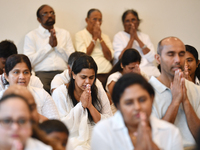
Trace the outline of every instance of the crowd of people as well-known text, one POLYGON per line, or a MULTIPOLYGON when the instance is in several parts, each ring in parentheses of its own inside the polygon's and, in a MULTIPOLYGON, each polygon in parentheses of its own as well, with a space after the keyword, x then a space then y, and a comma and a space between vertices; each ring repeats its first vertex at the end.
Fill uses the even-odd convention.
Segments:
POLYGON ((157 54, 148 35, 143 33, 139 30, 140 20, 138 13, 134 10, 128 10, 123 13, 122 18, 124 29, 115 35, 112 43, 108 36, 101 31, 102 17, 101 11, 97 9, 90 9, 86 16, 86 27, 75 35, 75 49, 68 31, 54 26, 55 22, 55 13, 52 7, 48 5, 41 5, 36 12, 37 19, 40 24, 38 28, 29 32, 25 37, 24 46, 24 54, 18 54, 17 48, 11 40, 5 40, 0 43, 0 92, 0 150, 122 150, 195 150, 200 144, 200 88, 199 84, 200 76, 198 52, 193 46, 184 44, 179 38, 171 36, 161 39, 157 48, 157 54))

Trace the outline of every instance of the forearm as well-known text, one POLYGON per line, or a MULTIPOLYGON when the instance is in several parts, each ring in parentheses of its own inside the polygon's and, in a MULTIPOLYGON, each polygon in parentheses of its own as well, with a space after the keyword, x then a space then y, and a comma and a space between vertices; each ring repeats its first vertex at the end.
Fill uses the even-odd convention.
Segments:
POLYGON ((195 140, 197 140, 198 136, 197 138, 198 135, 197 134, 199 130, 200 126, 200 120, 196 114, 194 110, 189 101, 190 100, 186 100, 183 102, 183 106, 187 121, 188 126, 190 130, 190 131, 192 134, 195 140))
POLYGON ((119 60, 121 58, 123 54, 127 49, 132 48, 133 42, 134 42, 134 38, 130 38, 130 39, 126 47, 124 48, 119 56, 119 60))
POLYGON ((86 51, 87 56, 88 55, 91 55, 92 51, 93 52, 95 45, 92 40, 90 44, 87 48, 86 51))
POLYGON ((110 50, 106 44, 103 39, 99 40, 102 41, 100 43, 102 47, 102 49, 104 56, 108 61, 112 60, 112 55, 110 50))
MULTIPOLYGON (((138 38, 136 40, 138 43, 141 49, 142 48, 143 48, 145 44, 138 38)), ((149 51, 150 53, 150 49, 147 47, 143 49, 142 50, 142 51, 144 55, 148 53, 149 51)))
POLYGON ((180 103, 174 103, 172 102, 169 106, 163 118, 162 119, 169 122, 173 124, 176 118, 178 111, 180 103))
POLYGON ((92 117, 94 122, 97 123, 99 120, 100 122, 101 116, 99 112, 98 112, 96 108, 92 105, 88 108, 92 117))

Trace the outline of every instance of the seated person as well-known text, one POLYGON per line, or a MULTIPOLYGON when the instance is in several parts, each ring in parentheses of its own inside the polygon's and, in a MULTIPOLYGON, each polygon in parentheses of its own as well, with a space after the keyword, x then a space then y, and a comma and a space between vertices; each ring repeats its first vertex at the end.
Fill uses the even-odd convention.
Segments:
POLYGON ((185 68, 184 72, 185 74, 185 78, 194 83, 198 85, 200 85, 199 81, 200 79, 200 70, 198 56, 198 52, 194 47, 189 45, 185 45, 186 51, 185 57, 186 55, 185 68))
POLYGON ((87 18, 85 19, 87 24, 86 28, 81 31, 78 32, 75 36, 75 46, 77 51, 80 51, 92 56, 96 63, 98 67, 98 73, 97 77, 102 83, 105 87, 106 74, 112 69, 112 66, 110 62, 111 61, 113 57, 113 53, 112 44, 108 36, 103 33, 102 32, 100 27, 102 23, 102 13, 97 9, 90 9, 87 14, 87 18))
POLYGON ((178 127, 182 136, 184 148, 192 149, 196 145, 197 135, 198 130, 200 126, 200 87, 189 81, 184 79, 183 71, 185 63, 185 52, 186 54, 185 46, 181 40, 176 37, 166 37, 159 42, 157 52, 156 59, 158 63, 161 67, 161 74, 158 78, 152 77, 150 78, 149 82, 155 90, 155 98, 152 109, 152 115, 158 118, 173 123, 177 127, 178 127))
POLYGON ((138 74, 134 73, 129 73, 121 77, 116 83, 113 90, 112 98, 115 105, 118 110, 113 117, 101 121, 95 126, 92 134, 91 147, 92 150, 154 150, 183 150, 182 141, 180 133, 178 129, 174 125, 151 116, 151 112, 154 98, 154 91, 152 87, 145 78, 138 74))
POLYGON ((34 138, 31 138, 33 127, 32 128, 31 117, 31 109, 25 98, 19 95, 11 94, 12 95, 7 95, 1 98, 0 101, 0 134, 0 146, 1 150, 53 150, 50 146, 46 145, 38 140, 34 138))
POLYGON ((124 31, 121 31, 117 33, 114 37, 113 41, 114 55, 114 64, 116 64, 118 60, 122 57, 123 53, 128 49, 133 48, 137 50, 140 54, 142 58, 140 66, 141 70, 142 71, 150 77, 151 76, 156 76, 156 77, 160 75, 160 73, 156 66, 154 64, 154 58, 155 52, 154 47, 150 40, 149 36, 139 31, 138 26, 139 28, 140 20, 138 14, 135 10, 128 10, 124 12, 122 16, 122 20, 124 28, 124 31))
POLYGON ((64 150, 66 149, 69 133, 68 129, 67 128, 61 121, 57 120, 48 120, 46 121, 42 122, 44 123, 39 124, 40 129, 44 131, 47 135, 48 138, 53 139, 53 140, 56 144, 57 145, 59 146, 59 150, 64 150))
MULTIPOLYGON (((5 66, 5 72, 4 72, 6 80, 8 81, 9 85, 10 86, 16 84, 27 87, 29 89, 33 96, 37 105, 37 110, 39 113, 40 114, 48 118, 49 119, 59 119, 59 115, 55 104, 53 100, 49 94, 43 89, 30 86, 29 83, 31 75, 31 64, 27 56, 22 54, 15 54, 7 58, 5 66)), ((0 92, 1 97, 2 96, 5 90, 4 90, 0 92)))
POLYGON ((90 141, 92 129, 95 124, 102 119, 110 117, 112 114, 110 107, 109 101, 105 92, 103 89, 98 89, 95 84, 97 72, 97 66, 95 62, 91 56, 86 55, 82 55, 77 59, 75 61, 72 68, 72 76, 68 85, 62 85, 55 89, 52 95, 58 109, 61 120, 66 124, 69 130, 72 143, 72 146, 76 149, 81 149, 90 150, 90 141))

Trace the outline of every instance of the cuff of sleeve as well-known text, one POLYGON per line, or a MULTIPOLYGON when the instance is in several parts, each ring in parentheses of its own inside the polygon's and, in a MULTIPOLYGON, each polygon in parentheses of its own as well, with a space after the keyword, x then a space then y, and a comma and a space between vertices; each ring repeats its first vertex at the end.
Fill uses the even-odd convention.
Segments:
POLYGON ((48 43, 45 47, 45 48, 47 51, 48 53, 52 48, 50 44, 49 45, 48 43))
POLYGON ((149 62, 153 62, 155 58, 154 59, 155 53, 151 51, 150 51, 146 54, 142 56, 147 59, 149 62))

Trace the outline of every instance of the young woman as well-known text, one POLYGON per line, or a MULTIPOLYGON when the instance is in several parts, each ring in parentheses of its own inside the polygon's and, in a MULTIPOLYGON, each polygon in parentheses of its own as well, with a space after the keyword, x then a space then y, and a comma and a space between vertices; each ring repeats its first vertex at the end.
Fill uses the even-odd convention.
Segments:
POLYGON ((110 107, 109 101, 106 94, 104 90, 97 90, 96 84, 95 84, 97 72, 97 66, 95 62, 92 57, 87 55, 83 55, 76 59, 73 65, 71 79, 69 85, 62 85, 55 89, 52 96, 58 108, 61 119, 67 126, 70 132, 70 137, 73 145, 76 150, 80 148, 85 149, 90 149, 90 137, 93 126, 100 120, 111 116, 112 114, 110 107))
POLYGON ((113 41, 114 55, 114 64, 116 64, 118 60, 122 57, 123 53, 128 49, 133 48, 137 50, 140 54, 142 58, 142 60, 140 66, 141 70, 150 77, 151 76, 156 76, 156 77, 160 75, 160 73, 156 66, 154 64, 154 58, 155 52, 153 44, 152 44, 150 39, 149 36, 139 31, 139 25, 141 21, 138 14, 135 10, 131 9, 124 12, 122 16, 122 20, 124 28, 124 31, 121 31, 117 33, 114 37, 113 41))
POLYGON ((185 57, 186 55, 185 68, 185 78, 189 80, 198 85, 200 84, 199 82, 200 78, 200 70, 198 56, 198 52, 194 47, 189 45, 185 45, 186 49, 186 53, 185 57))
POLYGON ((95 127, 93 131, 91 143, 91 149, 94 150, 151 150, 183 150, 182 141, 180 133, 178 129, 173 125, 167 122, 163 121, 151 116, 152 107, 154 96, 154 91, 151 85, 140 75, 135 73, 131 73, 125 75, 118 80, 115 85, 113 91, 112 98, 115 105, 118 110, 113 117, 102 121, 98 123, 95 127))
POLYGON ((41 150, 39 149, 46 150, 52 150, 52 148, 35 139, 31 138, 32 131, 31 116, 31 110, 27 101, 24 97, 17 95, 13 94, 11 95, 7 95, 0 99, 0 149, 3 150, 25 150, 23 149, 30 150, 41 150))
MULTIPOLYGON (((50 119, 59 119, 59 115, 55 104, 53 100, 49 94, 43 89, 30 86, 29 84, 31 73, 31 64, 27 56, 22 54, 16 54, 7 58, 5 66, 5 77, 9 84, 10 85, 18 84, 19 85, 27 87, 32 94, 34 98, 37 105, 37 107, 38 113, 50 119)), ((2 96, 4 92, 5 91, 1 91, 0 94, 2 96)))

